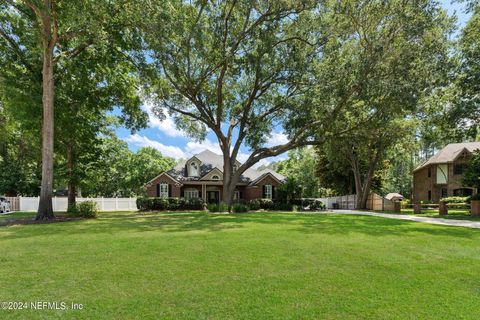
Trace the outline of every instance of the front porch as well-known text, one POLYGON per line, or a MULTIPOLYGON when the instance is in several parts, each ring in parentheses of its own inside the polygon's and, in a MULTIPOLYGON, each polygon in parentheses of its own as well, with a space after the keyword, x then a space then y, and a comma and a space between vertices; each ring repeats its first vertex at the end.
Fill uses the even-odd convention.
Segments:
MULTIPOLYGON (((220 203, 223 196, 223 186, 221 183, 203 182, 196 182, 195 183, 189 182, 184 183, 184 185, 180 187, 180 196, 186 198, 201 198, 207 203, 212 204, 210 203, 216 204, 220 203)), ((235 191, 234 198, 239 201, 244 200, 244 192, 245 186, 238 186, 235 191)))

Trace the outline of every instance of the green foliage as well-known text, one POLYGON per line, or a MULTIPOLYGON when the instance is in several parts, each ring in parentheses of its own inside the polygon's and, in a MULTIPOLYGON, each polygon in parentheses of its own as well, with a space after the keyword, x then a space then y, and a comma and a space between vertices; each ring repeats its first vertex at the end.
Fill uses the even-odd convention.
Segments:
POLYGON ((276 201, 273 203, 273 207, 272 210, 279 211, 293 211, 293 206, 291 203, 287 202, 282 202, 276 201))
POLYGON ((476 150, 472 155, 468 162, 467 168, 464 172, 463 177, 463 184, 466 186, 474 187, 475 188, 480 189, 480 150, 476 150))
POLYGON ((257 210, 261 209, 265 210, 269 210, 273 209, 274 203, 272 199, 266 199, 262 198, 260 199, 253 199, 248 202, 248 205, 251 210, 257 210))
POLYGON ((247 205, 240 203, 234 203, 232 206, 232 211, 235 213, 245 213, 249 211, 249 207, 247 205))
POLYGON ((138 209, 142 211, 162 211, 169 210, 167 211, 186 210, 205 210, 206 204, 204 200, 200 198, 184 199, 186 198, 176 198, 144 197, 139 197, 136 201, 138 209))
POLYGON ((81 180, 79 184, 84 195, 89 196, 102 196, 106 197, 123 196, 127 197, 141 195, 145 193, 144 185, 149 181, 160 173, 170 169, 175 165, 175 161, 171 158, 164 156, 158 151, 152 148, 141 148, 135 153, 129 150, 127 143, 115 137, 106 136, 99 140, 97 158, 90 163, 89 168, 84 179, 81 180))
POLYGON ((287 183, 282 186, 280 193, 285 192, 287 197, 291 198, 298 197, 320 197, 320 188, 318 179, 315 173, 316 162, 314 149, 305 147, 289 151, 287 159, 276 163, 277 171, 287 177, 288 179, 287 183))
POLYGON ((458 197, 452 196, 454 197, 449 197, 443 198, 439 201, 444 202, 449 204, 460 203, 467 203, 468 197, 458 197))
POLYGON ((470 196, 467 201, 470 202, 473 200, 474 201, 480 200, 480 193, 477 193, 477 194, 470 196))
POLYGON ((325 204, 319 200, 314 198, 303 198, 299 199, 294 199, 290 202, 294 205, 298 207, 296 208, 301 210, 299 211, 312 211, 325 210, 326 208, 325 204))
POLYGON ((67 213, 71 215, 76 217, 91 218, 96 218, 98 214, 98 207, 96 202, 92 201, 82 201, 84 202, 77 203, 68 207, 67 213))
POLYGON ((259 199, 253 199, 249 201, 248 204, 249 209, 253 211, 259 210, 261 208, 259 199))
POLYGON ((222 202, 218 204, 208 204, 208 211, 212 213, 217 213, 228 212, 228 204, 222 202))

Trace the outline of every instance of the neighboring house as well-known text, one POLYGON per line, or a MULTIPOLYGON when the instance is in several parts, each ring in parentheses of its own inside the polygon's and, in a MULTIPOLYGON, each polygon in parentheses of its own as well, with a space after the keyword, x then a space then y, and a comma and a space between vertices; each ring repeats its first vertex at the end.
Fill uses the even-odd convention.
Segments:
POLYGON ((428 201, 438 203, 441 198, 453 196, 468 196, 477 193, 475 189, 462 184, 463 173, 467 165, 469 159, 473 151, 480 149, 480 142, 449 144, 428 160, 413 171, 413 202, 428 201))
MULTIPOLYGON (((214 153, 208 150, 206 150, 178 164, 175 168, 161 173, 145 185, 148 197, 170 197, 201 198, 210 203, 218 203, 222 200, 223 188, 223 156, 214 153)), ((236 201, 246 201, 258 198, 266 198, 275 199, 278 187, 287 180, 284 176, 274 171, 269 169, 258 171, 250 167, 243 173, 233 195, 236 201)), ((241 164, 238 161, 232 170, 236 170, 241 164)))

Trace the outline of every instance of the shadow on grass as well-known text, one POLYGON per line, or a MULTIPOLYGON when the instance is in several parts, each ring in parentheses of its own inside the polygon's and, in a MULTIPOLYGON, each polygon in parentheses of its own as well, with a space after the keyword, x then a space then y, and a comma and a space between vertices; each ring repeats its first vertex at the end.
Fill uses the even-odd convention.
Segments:
POLYGON ((396 235, 412 235, 416 233, 430 234, 436 236, 450 236, 466 238, 480 237, 480 233, 476 230, 454 227, 429 225, 423 223, 367 216, 352 216, 329 214, 266 213, 259 213, 220 215, 200 212, 182 213, 129 213, 110 214, 102 213, 98 219, 73 222, 42 225, 31 225, 0 228, 0 239, 11 239, 64 234, 114 234, 124 232, 140 232, 159 231, 168 233, 173 232, 217 232, 266 225, 278 227, 280 232, 301 232, 307 234, 340 234, 361 233, 377 237, 396 235))

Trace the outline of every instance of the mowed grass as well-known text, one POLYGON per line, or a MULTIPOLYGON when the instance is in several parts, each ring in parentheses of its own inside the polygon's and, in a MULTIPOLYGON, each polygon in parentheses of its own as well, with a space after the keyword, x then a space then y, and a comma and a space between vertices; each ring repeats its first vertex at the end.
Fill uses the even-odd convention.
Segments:
POLYGON ((153 214, 121 213, 103 213, 98 219, 39 225, 19 225, 0 228, 0 301, 53 301, 84 304, 83 310, 50 311, 46 310, 0 310, 0 319, 70 318, 81 319, 379 319, 480 319, 480 231, 464 228, 436 226, 427 224, 365 216, 281 213, 263 213, 228 215, 215 215, 204 213, 153 214))

